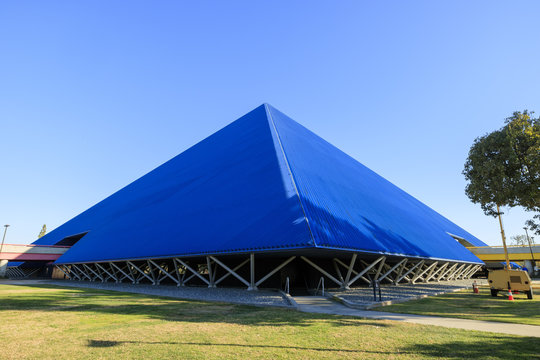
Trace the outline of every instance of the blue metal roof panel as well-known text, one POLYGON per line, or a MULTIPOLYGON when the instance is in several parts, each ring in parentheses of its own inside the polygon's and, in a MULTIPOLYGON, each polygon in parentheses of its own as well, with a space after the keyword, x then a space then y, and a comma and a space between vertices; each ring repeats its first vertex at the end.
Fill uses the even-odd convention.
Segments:
POLYGON ((90 231, 56 262, 63 263, 211 253, 298 247, 310 245, 309 233, 289 176, 282 174, 282 154, 276 151, 275 138, 267 118, 264 106, 261 106, 86 211, 53 231, 35 243, 52 244, 67 236, 85 231, 90 231))
POLYGON ((482 242, 272 107, 263 105, 244 116, 117 192, 38 240, 36 244, 55 244, 66 237, 87 232, 57 263, 66 263, 271 250, 318 247, 474 262, 482 262, 447 234, 447 232, 460 236, 477 246, 483 246, 482 242))
POLYGON ((269 107, 270 118, 274 122, 291 169, 316 246, 334 248, 363 250, 367 251, 483 263, 477 257, 451 237, 448 233, 461 236, 476 246, 484 246, 483 242, 478 239, 419 201, 274 108, 269 107))

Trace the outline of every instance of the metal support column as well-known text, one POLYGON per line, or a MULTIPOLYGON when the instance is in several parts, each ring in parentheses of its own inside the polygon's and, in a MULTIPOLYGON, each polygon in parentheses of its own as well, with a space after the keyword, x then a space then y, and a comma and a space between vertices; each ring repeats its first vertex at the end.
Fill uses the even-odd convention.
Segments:
MULTIPOLYGON (((213 273, 212 268, 211 260, 210 259, 214 257, 208 256, 206 258, 207 262, 207 266, 208 272, 209 282, 208 286, 209 288, 213 288, 216 287, 214 281, 213 273)), ((215 262, 215 259, 214 260, 215 262)))
POLYGON ((249 291, 256 290, 257 290, 257 287, 255 283, 255 260, 254 253, 250 253, 250 283, 247 290, 249 291))

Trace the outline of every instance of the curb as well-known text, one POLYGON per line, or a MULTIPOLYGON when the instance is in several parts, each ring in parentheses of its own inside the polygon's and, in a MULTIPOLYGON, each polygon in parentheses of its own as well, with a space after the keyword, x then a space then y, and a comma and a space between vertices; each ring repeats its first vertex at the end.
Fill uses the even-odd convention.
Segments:
POLYGON ((278 291, 289 303, 294 309, 298 310, 299 306, 292 296, 289 294, 288 294, 281 290, 278 290, 278 291))
POLYGON ((361 305, 357 303, 352 302, 334 294, 329 294, 328 298, 350 308, 361 310, 367 310, 367 305, 361 305))

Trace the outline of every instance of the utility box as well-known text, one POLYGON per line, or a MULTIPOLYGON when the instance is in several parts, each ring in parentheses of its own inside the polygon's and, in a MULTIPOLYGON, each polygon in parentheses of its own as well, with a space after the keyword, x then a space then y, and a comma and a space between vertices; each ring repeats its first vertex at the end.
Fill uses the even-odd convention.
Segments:
POLYGON ((504 269, 500 270, 495 270, 489 271, 488 278, 492 296, 497 296, 499 291, 520 291, 526 293, 529 300, 533 298, 533 291, 530 277, 526 271, 518 270, 511 270, 504 269))

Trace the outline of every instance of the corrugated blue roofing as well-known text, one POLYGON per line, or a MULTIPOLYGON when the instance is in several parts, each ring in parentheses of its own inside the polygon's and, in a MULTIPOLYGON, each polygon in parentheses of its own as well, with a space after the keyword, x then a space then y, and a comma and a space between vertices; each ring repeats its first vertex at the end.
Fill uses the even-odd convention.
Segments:
POLYGON ((476 246, 486 246, 481 241, 402 190, 274 108, 269 106, 269 116, 275 125, 299 193, 301 202, 317 247, 360 250, 368 252, 385 252, 412 256, 480 262, 478 258, 454 239, 449 233, 462 237, 476 246))
POLYGON ((448 233, 459 235, 478 247, 485 244, 437 213, 269 105, 262 105, 64 224, 34 243, 39 244, 55 244, 65 237, 89 231, 56 263, 67 263, 177 256, 307 248, 326 248, 434 258, 481 263, 481 261, 451 237, 448 233))

